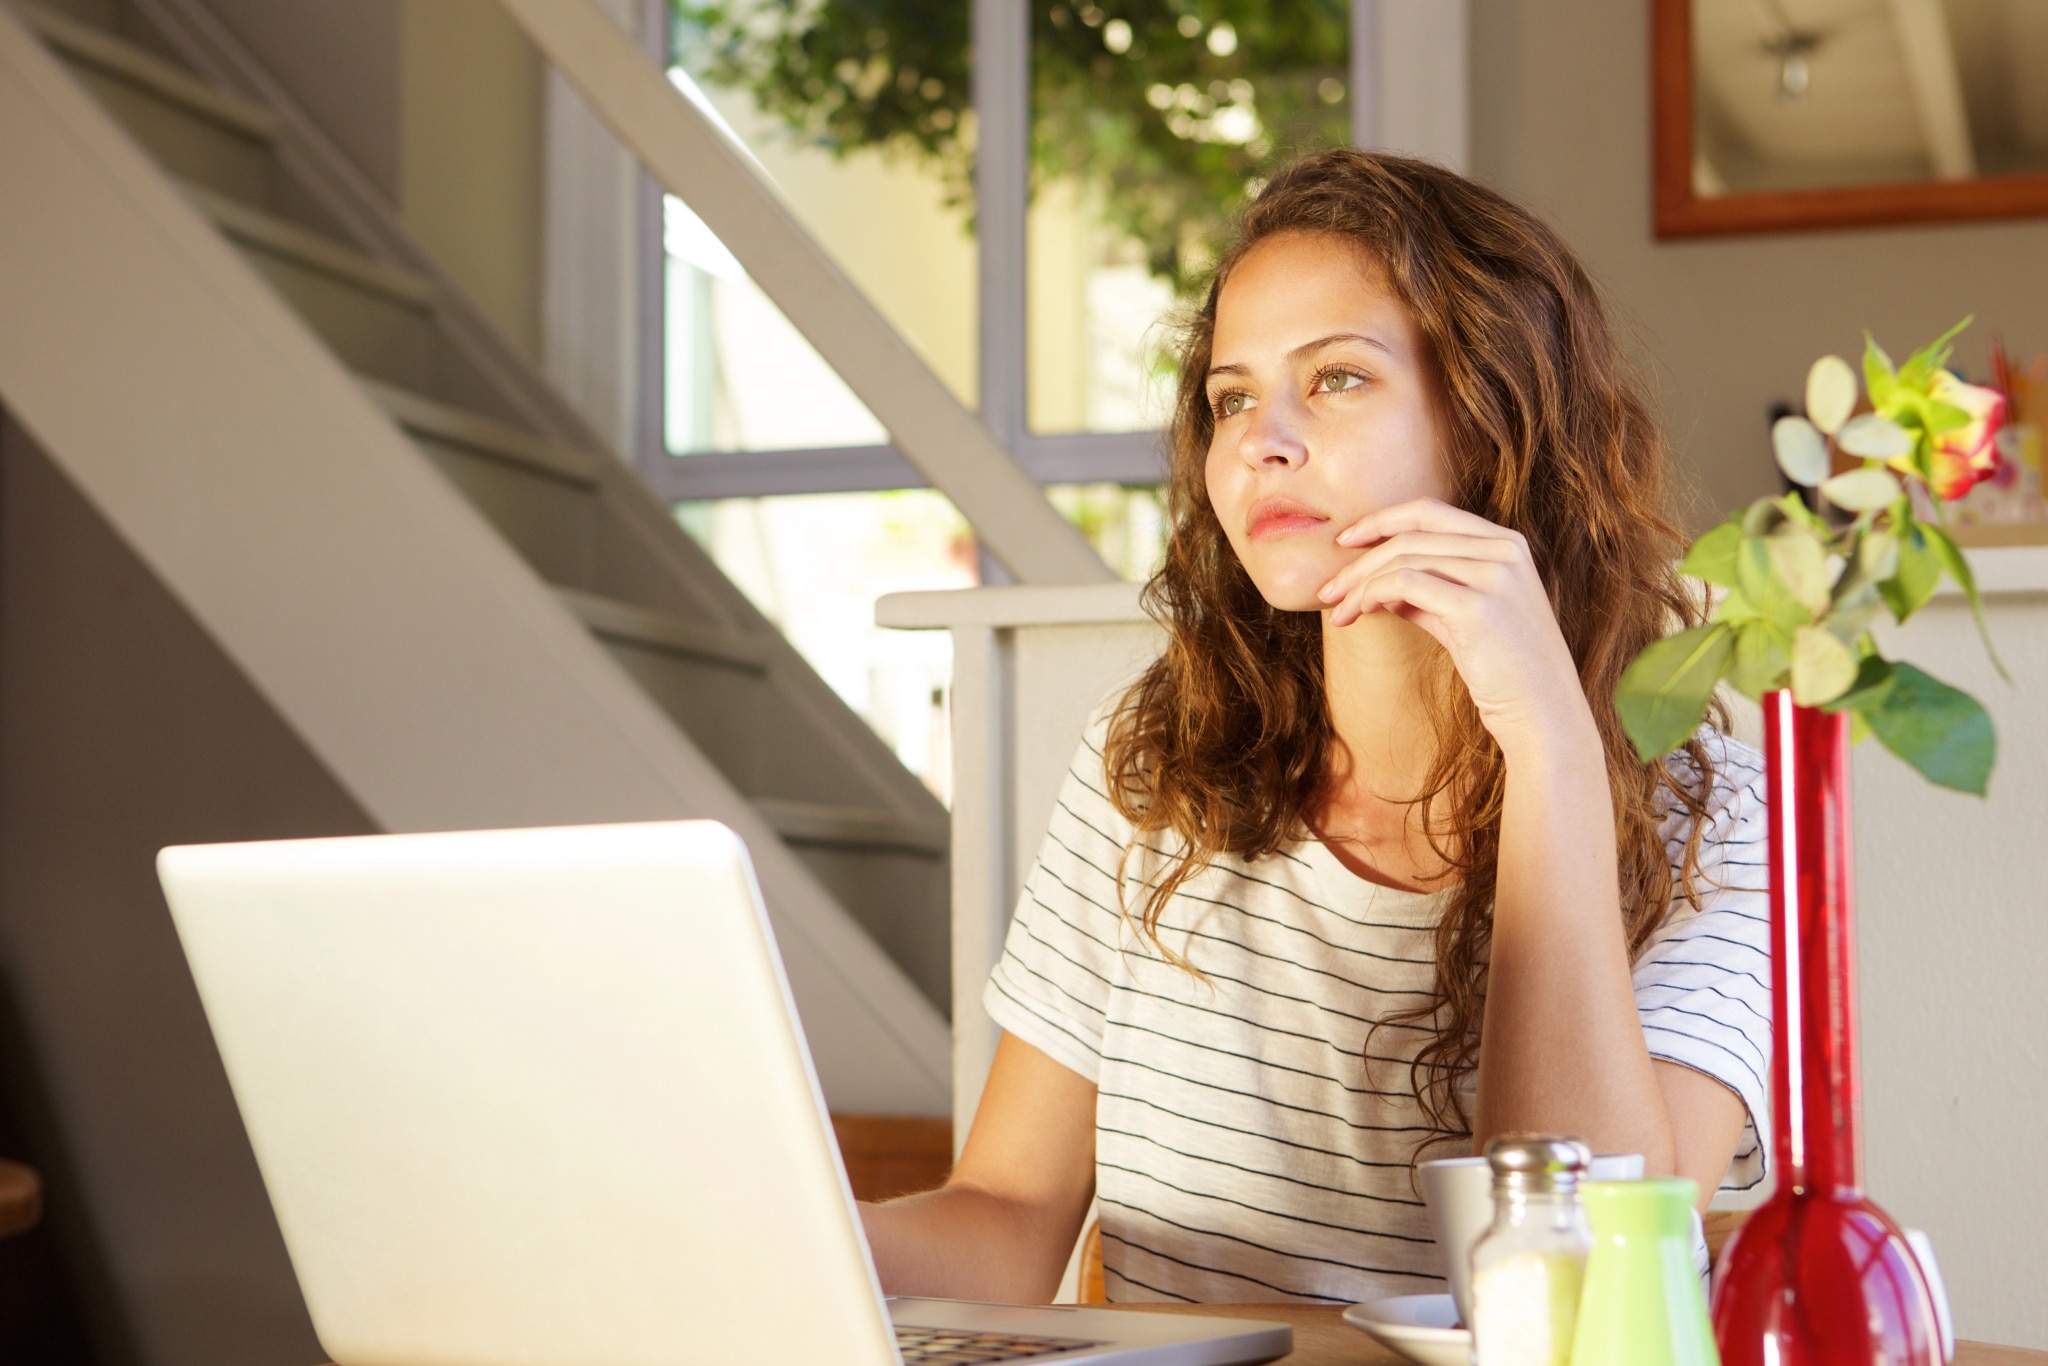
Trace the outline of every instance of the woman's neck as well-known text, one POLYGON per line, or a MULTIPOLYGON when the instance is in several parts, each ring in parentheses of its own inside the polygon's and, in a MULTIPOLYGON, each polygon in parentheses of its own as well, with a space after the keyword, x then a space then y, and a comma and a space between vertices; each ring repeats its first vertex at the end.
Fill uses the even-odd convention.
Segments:
POLYGON ((1426 699, 1441 661, 1441 648, 1424 631, 1389 613, 1374 613, 1340 629, 1324 628, 1324 676, 1334 740, 1330 789, 1316 820, 1317 831, 1341 861, 1359 876, 1386 885, 1425 889, 1441 883, 1445 870, 1428 843, 1415 803, 1436 757, 1436 736, 1426 699))

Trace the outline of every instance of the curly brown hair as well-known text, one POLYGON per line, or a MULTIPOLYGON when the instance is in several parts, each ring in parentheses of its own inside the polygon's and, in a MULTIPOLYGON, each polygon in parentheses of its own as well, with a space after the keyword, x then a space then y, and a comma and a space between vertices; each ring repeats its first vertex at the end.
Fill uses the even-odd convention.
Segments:
MULTIPOLYGON (((1340 752, 1326 702, 1321 614, 1271 608, 1238 560, 1208 499, 1204 468, 1215 420, 1205 391, 1218 298, 1234 267, 1259 243, 1280 233, 1328 234, 1365 249, 1413 317, 1437 379, 1456 505, 1525 536, 1602 736, 1614 807, 1622 914, 1632 955, 1640 950, 1677 896, 1696 905, 1700 832, 1715 774, 1707 749, 1695 739, 1673 764, 1644 765, 1624 734, 1612 699, 1626 663, 1678 623, 1697 624, 1703 609, 1674 571, 1682 540, 1672 515, 1669 451, 1637 373, 1616 343, 1595 284, 1559 237, 1536 217, 1502 196, 1430 162, 1339 148, 1304 157, 1273 178, 1243 212, 1235 244, 1218 264, 1204 302, 1186 323, 1170 437, 1169 537, 1164 564, 1145 589, 1146 608, 1168 631, 1167 649, 1116 705, 1104 757, 1111 797, 1138 832, 1170 835, 1176 854, 1142 877, 1142 927, 1156 946, 1161 915, 1179 887, 1220 855, 1254 860, 1312 836, 1311 820, 1329 794, 1340 752), (1692 830, 1675 870, 1659 830, 1670 792, 1692 830)), ((1476 1066, 1506 775, 1502 754, 1447 665, 1427 691, 1437 750, 1418 802, 1423 829, 1454 880, 1435 937, 1435 999, 1381 1023, 1422 1024, 1430 1035, 1409 1067, 1417 1102, 1442 1139, 1471 1132, 1459 1084, 1476 1066)))

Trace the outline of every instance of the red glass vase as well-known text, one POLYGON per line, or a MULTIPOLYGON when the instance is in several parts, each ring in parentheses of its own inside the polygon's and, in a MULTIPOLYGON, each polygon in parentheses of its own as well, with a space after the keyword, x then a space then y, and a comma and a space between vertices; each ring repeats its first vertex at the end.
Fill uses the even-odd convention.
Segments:
POLYGON ((1713 1302, 1713 1324, 1723 1366, 1942 1365, 1937 1320, 1928 1282, 1897 1224, 1862 1192, 1847 716, 1799 706, 1785 690, 1764 697, 1769 845, 1773 1011, 1772 1107, 1776 1192, 1745 1224, 1727 1250, 1713 1302))

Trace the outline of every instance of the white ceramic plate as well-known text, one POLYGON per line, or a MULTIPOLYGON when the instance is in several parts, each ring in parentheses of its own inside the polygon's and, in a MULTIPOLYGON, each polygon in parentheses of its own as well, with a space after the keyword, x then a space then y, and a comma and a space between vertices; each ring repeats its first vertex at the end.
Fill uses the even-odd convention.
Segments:
POLYGON ((1343 1311, 1344 1320, 1420 1366, 1471 1366, 1471 1334, 1455 1324, 1459 1322, 1455 1306, 1449 1294, 1400 1296, 1352 1306, 1343 1311))

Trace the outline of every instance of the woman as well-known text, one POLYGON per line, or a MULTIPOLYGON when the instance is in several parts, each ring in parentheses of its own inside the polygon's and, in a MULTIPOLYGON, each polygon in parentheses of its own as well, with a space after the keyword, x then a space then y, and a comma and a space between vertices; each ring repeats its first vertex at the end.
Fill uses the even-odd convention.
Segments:
POLYGON ((1708 729, 1664 765, 1634 758, 1610 699, 1634 652, 1700 611, 1675 578, 1665 449, 1584 272, 1551 230, 1501 197, 1428 163, 1339 150, 1305 158, 1264 187, 1188 333, 1172 425, 1171 543, 1148 597, 1170 640, 1164 656, 1089 729, 985 998, 1005 1034, 959 1166, 942 1190, 863 1210, 880 1273, 890 1293, 1043 1301, 1054 1292, 1092 1195, 1099 1197, 1110 1299, 1353 1301, 1429 1289, 1439 1270, 1411 1165, 1519 1129, 1571 1134, 1714 1189, 1759 1180, 1769 1022, 1758 756, 1708 729))

